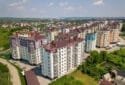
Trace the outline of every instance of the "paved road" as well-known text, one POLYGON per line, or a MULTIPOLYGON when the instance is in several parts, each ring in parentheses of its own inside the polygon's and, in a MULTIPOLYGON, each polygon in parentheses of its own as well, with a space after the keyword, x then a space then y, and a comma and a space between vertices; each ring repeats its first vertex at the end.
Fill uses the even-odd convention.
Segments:
MULTIPOLYGON (((26 71, 28 71, 34 68, 36 68, 36 66, 32 66, 28 64, 21 61, 10 60, 10 62, 14 63, 22 69, 26 71)), ((38 71, 38 68, 37 70, 38 72, 36 73, 40 73, 36 75, 38 80, 40 84, 41 85, 47 85, 52 81, 48 79, 41 76, 41 72, 38 71)), ((40 68, 40 67, 39 66, 39 68, 40 68)))
POLYGON ((9 52, 10 50, 11 49, 6 49, 8 50, 0 51, 0 54, 9 52))
POLYGON ((15 85, 21 85, 20 77, 19 77, 17 69, 7 61, 4 59, 0 58, 0 62, 6 65, 7 65, 8 68, 10 72, 12 84, 15 85))
POLYGON ((37 78, 40 84, 41 85, 47 85, 52 82, 51 81, 51 80, 48 79, 38 75, 37 74, 37 78))

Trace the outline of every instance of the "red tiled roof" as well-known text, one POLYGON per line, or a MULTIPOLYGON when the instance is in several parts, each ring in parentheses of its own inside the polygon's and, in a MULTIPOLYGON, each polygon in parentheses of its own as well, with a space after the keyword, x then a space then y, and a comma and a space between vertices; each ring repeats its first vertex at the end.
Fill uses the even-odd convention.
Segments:
POLYGON ((29 32, 26 32, 22 33, 24 32, 20 33, 22 32, 17 32, 12 36, 10 37, 20 37, 17 35, 24 33, 22 34, 27 34, 31 36, 25 38, 32 40, 37 40, 35 41, 40 40, 41 40, 46 37, 42 35, 38 32, 36 31, 27 31, 29 32))
POLYGON ((62 48, 63 47, 72 45, 77 44, 77 43, 82 41, 84 39, 80 38, 79 38, 76 36, 71 38, 69 37, 60 39, 62 38, 60 38, 57 40, 53 41, 50 43, 44 46, 45 50, 49 52, 56 52, 57 50, 57 48, 62 48))
POLYGON ((101 81, 99 85, 112 85, 112 83, 104 79, 102 80, 101 81))
POLYGON ((26 79, 27 83, 27 85, 40 85, 39 81, 38 81, 36 76, 34 72, 31 70, 30 71, 26 71, 25 74, 26 79))

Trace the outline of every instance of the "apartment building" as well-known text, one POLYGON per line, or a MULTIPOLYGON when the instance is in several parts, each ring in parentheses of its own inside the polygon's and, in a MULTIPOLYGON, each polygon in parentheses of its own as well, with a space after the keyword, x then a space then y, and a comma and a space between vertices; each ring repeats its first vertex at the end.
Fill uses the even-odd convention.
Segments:
POLYGON ((41 45, 43 37, 43 36, 39 34, 39 33, 35 31, 26 32, 22 31, 24 32, 17 32, 11 36, 11 42, 12 56, 13 59, 22 59, 27 61, 31 64, 40 64, 41 62, 41 55, 42 57, 41 52, 41 45))
POLYGON ((111 29, 110 32, 110 43, 117 43, 119 40, 119 29, 111 29))
POLYGON ((110 22, 106 21, 105 24, 105 26, 100 30, 98 30, 97 35, 97 44, 96 42, 97 45, 96 46, 101 48, 109 46, 110 44, 114 44, 118 42, 119 40, 119 33, 122 25, 120 23, 116 22, 110 22))
POLYGON ((14 59, 22 59, 27 61, 31 64, 40 64, 41 62, 41 74, 52 79, 60 77, 64 75, 77 67, 83 61, 84 57, 84 50, 85 52, 89 52, 95 50, 96 50, 96 45, 99 47, 105 47, 109 45, 110 43, 119 41, 118 40, 119 32, 119 26, 118 24, 114 24, 112 23, 108 24, 108 22, 104 23, 105 22, 93 22, 93 23, 77 26, 65 26, 63 27, 62 25, 50 27, 51 28, 46 29, 46 39, 39 33, 35 31, 25 32, 18 32, 14 34, 11 38, 11 42, 12 56, 14 59), (104 29, 106 25, 107 29, 104 29))
POLYGON ((96 43, 97 33, 88 33, 86 34, 85 43, 85 51, 88 52, 92 51, 96 49, 96 43))
POLYGON ((42 71, 42 75, 43 75, 52 79, 63 76, 64 75, 73 69, 74 69, 82 62, 84 55, 83 57, 84 51, 83 40, 82 38, 74 37, 66 37, 68 38, 59 39, 59 38, 44 46, 43 47, 43 55, 45 56, 42 56, 42 61, 41 65, 42 71))
POLYGON ((96 46, 102 48, 106 47, 110 45, 110 30, 106 29, 102 29, 104 30, 101 30, 97 32, 97 37, 96 46))
POLYGON ((113 43, 117 43, 119 40, 119 35, 121 27, 121 25, 117 22, 113 22, 108 24, 110 29, 110 43, 112 44, 113 43))
POLYGON ((58 34, 58 31, 54 31, 50 30, 47 34, 47 36, 48 42, 49 42, 53 41, 58 34))

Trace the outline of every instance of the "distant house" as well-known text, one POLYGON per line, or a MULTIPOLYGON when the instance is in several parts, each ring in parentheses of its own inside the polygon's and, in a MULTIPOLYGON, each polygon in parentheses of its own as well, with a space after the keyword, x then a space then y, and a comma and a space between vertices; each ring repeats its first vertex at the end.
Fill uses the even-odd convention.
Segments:
POLYGON ((104 79, 101 80, 99 85, 112 85, 112 83, 104 79))
POLYGON ((125 71, 118 71, 117 74, 116 78, 115 78, 117 85, 125 85, 125 71))
POLYGON ((114 70, 108 73, 103 76, 103 79, 100 80, 100 84, 98 85, 125 85, 125 71, 118 71, 114 70))

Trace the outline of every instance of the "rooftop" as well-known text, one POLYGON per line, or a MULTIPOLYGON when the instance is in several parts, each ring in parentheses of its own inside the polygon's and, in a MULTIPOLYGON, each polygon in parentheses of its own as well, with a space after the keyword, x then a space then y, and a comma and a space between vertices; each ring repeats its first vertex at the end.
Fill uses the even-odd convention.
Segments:
POLYGON ((62 48, 62 47, 74 45, 84 40, 81 38, 76 37, 78 36, 72 37, 67 37, 69 36, 65 37, 67 36, 60 38, 59 38, 56 40, 55 40, 48 44, 43 47, 47 50, 45 51, 52 52, 56 52, 57 50, 57 48, 62 48))
POLYGON ((36 31, 19 31, 21 32, 16 32, 13 34, 14 35, 10 37, 15 38, 22 38, 32 40, 37 40, 35 41, 43 39, 45 37, 38 32, 36 31))
POLYGON ((100 81, 100 85, 112 85, 112 83, 104 79, 100 81))
POLYGON ((38 80, 37 79, 36 75, 35 74, 31 69, 30 71, 26 71, 25 74, 26 79, 27 83, 27 85, 40 85, 38 80))

